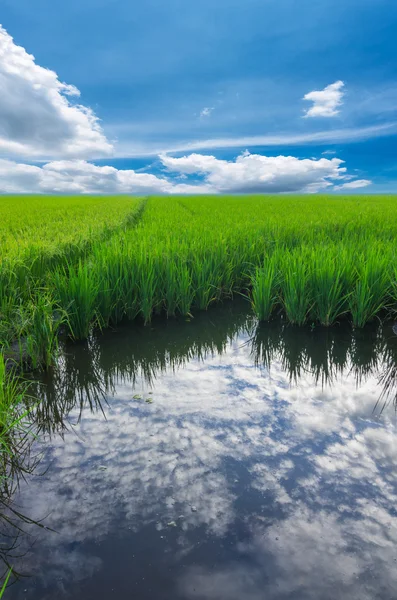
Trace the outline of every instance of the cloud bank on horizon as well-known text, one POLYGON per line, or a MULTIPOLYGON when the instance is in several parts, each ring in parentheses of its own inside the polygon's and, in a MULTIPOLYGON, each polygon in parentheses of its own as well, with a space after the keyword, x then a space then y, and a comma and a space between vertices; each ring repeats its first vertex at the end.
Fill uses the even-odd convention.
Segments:
MULTIPOLYGON (((195 109, 195 124, 185 128, 197 127, 189 139, 167 136, 167 123, 163 123, 164 131, 154 120, 149 144, 147 132, 126 120, 125 130, 136 132, 132 140, 125 137, 108 135, 115 131, 110 118, 101 121, 93 109, 80 102, 80 84, 64 83, 55 70, 40 65, 29 49, 17 44, 5 28, 0 25, 0 193, 121 193, 142 194, 319 192, 363 189, 373 183, 364 169, 350 169, 349 161, 340 157, 341 145, 396 135, 397 124, 392 120, 394 89, 381 96, 380 108, 388 118, 357 121, 346 103, 350 90, 348 79, 337 79, 324 86, 316 86, 311 77, 303 95, 296 91, 283 106, 283 111, 296 126, 288 132, 283 128, 262 130, 260 110, 257 115, 257 133, 253 135, 246 113, 236 111, 235 119, 239 124, 239 131, 234 127, 230 135, 223 135, 234 118, 230 115, 231 95, 220 91, 216 98, 208 97, 207 107, 195 109), (157 153, 157 158, 149 164, 136 168, 124 163, 130 156, 152 156, 157 153), (308 155, 302 148, 317 144, 323 145, 322 151, 315 156, 308 155), (224 155, 229 148, 235 148, 233 155, 224 155), (330 145, 337 145, 338 149, 326 149, 330 145), (214 135, 206 135, 212 127, 214 135), (226 125, 221 132, 222 118, 226 125), (246 134, 241 133, 246 122, 246 134), (321 122, 320 129, 316 128, 316 122, 321 122), (121 168, 118 162, 125 157, 121 168)), ((369 116, 374 109, 369 95, 361 98, 362 114, 369 116)), ((235 92, 234 100, 236 107, 242 94, 235 92)), ((274 104, 269 102, 269 112, 274 111, 274 104)), ((182 127, 187 116, 181 115, 182 127)), ((265 106, 268 98, 262 97, 265 106)))

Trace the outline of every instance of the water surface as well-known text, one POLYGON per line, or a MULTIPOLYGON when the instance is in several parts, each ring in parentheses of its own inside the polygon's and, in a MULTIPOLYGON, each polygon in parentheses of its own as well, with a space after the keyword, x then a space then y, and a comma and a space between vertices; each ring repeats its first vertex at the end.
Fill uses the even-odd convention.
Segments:
POLYGON ((34 448, 44 453, 38 468, 21 483, 11 506, 50 529, 24 524, 14 565, 25 576, 7 591, 8 600, 96 599, 179 600, 395 599, 397 584, 397 435, 393 396, 397 343, 390 327, 370 327, 356 334, 347 326, 330 330, 295 329, 280 322, 260 327, 239 303, 214 309, 189 321, 156 320, 151 327, 125 326, 81 345, 68 346, 58 368, 45 378, 44 400, 36 415, 39 439, 34 448), (389 394, 379 401, 380 393, 390 384, 389 394))

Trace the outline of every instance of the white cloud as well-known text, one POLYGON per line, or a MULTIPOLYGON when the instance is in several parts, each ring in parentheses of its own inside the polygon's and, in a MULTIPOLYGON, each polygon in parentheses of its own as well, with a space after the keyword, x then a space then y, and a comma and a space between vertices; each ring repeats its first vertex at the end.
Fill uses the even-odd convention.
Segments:
POLYGON ((320 385, 309 364, 292 386, 281 355, 274 354, 270 368, 254 369, 248 330, 225 345, 224 354, 198 355, 194 345, 186 352, 186 362, 177 357, 157 361, 150 384, 146 379, 152 363, 146 359, 152 343, 143 346, 138 360, 123 357, 121 364, 134 365, 133 373, 125 374, 117 359, 123 354, 121 340, 110 340, 113 362, 96 371, 104 388, 107 381, 109 401, 103 407, 105 416, 77 403, 67 417, 71 431, 50 437, 47 450, 48 477, 32 477, 22 489, 21 500, 27 514, 58 532, 54 535, 43 529, 34 531, 37 542, 24 558, 24 571, 37 572, 37 582, 51 592, 53 582, 62 580, 67 592, 79 579, 88 582, 96 570, 104 569, 102 546, 120 554, 131 540, 139 546, 142 565, 153 558, 153 547, 159 548, 164 561, 159 574, 182 563, 175 579, 176 597, 233 600, 261 600, 265 597, 281 600, 297 594, 308 599, 370 600, 379 597, 379 590, 392 598, 397 576, 393 564, 397 539, 396 496, 396 445, 393 406, 378 420, 372 412, 379 393, 375 366, 358 384, 350 364, 344 373, 339 373, 333 387, 320 385), (207 546, 222 551, 228 538, 228 553, 214 564, 196 550, 207 546), (154 543, 148 549, 140 543, 150 529, 154 543), (153 404, 132 399, 134 394, 144 397, 153 391, 153 404))
POLYGON ((118 143, 115 155, 119 157, 133 157, 152 156, 164 153, 171 153, 209 149, 252 147, 296 146, 301 145, 329 143, 356 143, 364 140, 397 134, 397 122, 390 122, 384 124, 353 128, 338 129, 301 134, 290 133, 289 134, 248 136, 229 138, 217 138, 178 143, 172 146, 146 145, 139 145, 128 142, 118 143))
POLYGON ((213 111, 214 109, 214 107, 204 107, 200 113, 200 117, 202 118, 209 117, 213 111))
MULTIPOLYGON (((95 157, 109 155, 113 150, 92 110, 79 104, 73 104, 70 99, 81 94, 75 86, 62 83, 55 72, 37 65, 34 58, 23 47, 16 45, 12 37, 0 26, 0 157, 0 193, 120 193, 145 194, 243 192, 314 192, 332 187, 334 182, 347 181, 346 170, 339 159, 300 159, 290 156, 270 157, 247 153, 239 156, 234 162, 194 153, 178 159, 162 154, 161 159, 165 167, 179 174, 179 182, 140 171, 122 170, 109 166, 98 166, 86 161, 95 157), (190 174, 203 175, 204 183, 181 183, 180 179, 190 174), (43 165, 25 164, 30 160, 46 161, 43 165), (16 156, 24 158, 26 162, 17 162, 16 156)), ((306 115, 335 112, 341 98, 343 82, 337 82, 321 92, 312 92, 304 97, 315 104, 306 115)), ((285 136, 255 136, 236 140, 211 140, 189 143, 190 150, 201 147, 230 147, 234 145, 281 144, 285 136)), ((355 131, 316 132, 305 137, 306 142, 348 137, 349 141, 390 131, 393 123, 355 131)), ((363 187, 368 184, 367 179, 341 184, 337 189, 349 189, 363 187)), ((215 107, 203 107, 200 118, 208 118, 215 107)), ((287 136, 290 144, 303 142, 302 136, 287 136)))
POLYGON ((309 101, 313 102, 313 106, 305 112, 305 117, 331 117, 336 116, 339 112, 339 108, 342 102, 344 82, 342 81, 338 81, 320 90, 313 91, 306 94, 303 99, 309 101))
POLYGON ((252 193, 315 192, 326 189, 350 189, 363 187, 372 183, 366 179, 342 183, 349 178, 343 165, 343 161, 337 158, 301 159, 290 156, 269 157, 245 152, 233 161, 220 160, 210 155, 192 154, 179 158, 163 155, 159 158, 167 169, 178 174, 174 179, 130 169, 120 169, 110 166, 99 166, 83 160, 66 160, 52 161, 39 166, 35 165, 0 159, 0 193, 50 193, 91 194, 131 194, 146 195, 151 194, 252 193), (190 175, 195 175, 202 180, 195 183, 184 183, 180 181, 190 175))
POLYGON ((85 106, 72 104, 67 97, 77 97, 81 94, 76 87, 61 82, 55 72, 37 65, 34 56, 28 54, 23 47, 17 46, 5 29, 0 24, 0 152, 4 154, 23 156, 30 158, 86 158, 109 155, 112 151, 112 145, 106 138, 93 111, 85 106))
POLYGON ((360 179, 358 180, 350 181, 339 186, 338 185, 336 189, 356 189, 365 187, 372 184, 372 180, 360 179))
POLYGON ((106 193, 110 194, 125 193, 142 195, 151 194, 166 194, 203 193, 211 191, 206 185, 175 184, 167 180, 148 173, 139 173, 133 170, 119 170, 110 166, 98 166, 83 160, 49 162, 41 166, 21 164, 8 160, 0 160, 0 193, 63 193, 78 194, 82 193, 95 194, 106 193))
POLYGON ((328 159, 322 158, 318 160, 308 159, 300 159, 290 156, 269 157, 246 152, 233 161, 220 160, 212 156, 207 156, 199 154, 193 154, 178 158, 174 158, 164 155, 160 157, 165 167, 170 170, 185 174, 199 174, 204 175, 205 183, 218 192, 244 193, 265 192, 314 192, 331 187, 333 181, 345 178, 346 168, 341 166, 344 162, 338 158, 328 159))

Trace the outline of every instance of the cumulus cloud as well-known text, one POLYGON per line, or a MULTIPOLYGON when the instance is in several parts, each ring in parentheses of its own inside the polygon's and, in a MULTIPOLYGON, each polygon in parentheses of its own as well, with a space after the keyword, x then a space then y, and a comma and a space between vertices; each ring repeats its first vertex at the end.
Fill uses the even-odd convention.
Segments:
MULTIPOLYGON (((56 72, 36 64, 34 57, 20 47, 0 24, 0 158, 0 193, 106 193, 155 194, 187 193, 314 192, 332 188, 334 184, 341 184, 335 189, 351 189, 370 184, 366 179, 347 182, 346 169, 339 158, 301 159, 290 156, 269 157, 246 152, 233 161, 220 160, 214 157, 195 153, 179 158, 161 155, 160 159, 167 170, 177 173, 179 181, 142 171, 122 170, 109 166, 97 166, 87 160, 111 154, 113 147, 104 134, 97 118, 91 109, 72 101, 81 95, 77 87, 61 82, 56 72), (181 183, 180 179, 190 175, 197 176, 194 183, 181 183), (43 165, 27 164, 35 160, 48 160, 43 165), (17 157, 23 157, 24 162, 17 162, 17 157)), ((313 107, 307 112, 307 116, 332 116, 341 102, 343 82, 339 81, 322 90, 309 93, 304 99, 313 101, 313 107)), ((203 107, 199 118, 208 118, 215 107, 203 107)))
POLYGON ((233 193, 288 192, 314 192, 332 187, 332 182, 345 178, 346 167, 341 166, 344 162, 338 158, 328 159, 322 158, 318 160, 310 159, 300 159, 290 156, 283 156, 271 157, 245 152, 234 161, 220 160, 213 156, 207 156, 195 153, 179 158, 174 158, 167 155, 160 155, 162 163, 168 170, 186 174, 203 174, 205 182, 215 191, 233 193))
POLYGON ((36 64, 34 56, 28 54, 24 48, 15 44, 13 39, 0 24, 0 152, 9 155, 17 155, 32 158, 86 158, 109 155, 112 151, 112 145, 106 138, 95 115, 91 109, 79 104, 74 104, 68 99, 81 95, 76 87, 61 82, 55 72, 36 64))
POLYGON ((40 193, 101 194, 167 194, 272 193, 295 192, 312 193, 327 189, 350 189, 363 187, 370 184, 370 180, 359 180, 343 183, 348 177, 342 160, 337 158, 327 159, 300 159, 290 156, 269 157, 260 155, 252 155, 246 152, 232 161, 219 160, 213 156, 192 154, 177 159, 164 154, 160 157, 163 165, 170 171, 179 174, 174 179, 130 169, 120 169, 110 166, 99 166, 83 160, 66 160, 52 161, 39 166, 4 159, 0 159, 0 193, 40 193), (195 175, 197 180, 191 183, 179 181, 195 175))
POLYGON ((152 194, 166 194, 205 193, 211 191, 207 186, 172 183, 166 179, 147 173, 139 173, 133 170, 120 170, 110 166, 98 166, 83 160, 67 160, 50 162, 40 166, 25 164, 21 164, 8 160, 0 160, 0 193, 63 193, 78 194, 82 193, 93 194, 120 194, 124 193, 141 195, 152 194))
POLYGON ((339 108, 342 102, 344 82, 342 81, 338 81, 320 90, 316 90, 306 94, 303 99, 309 101, 313 102, 313 106, 306 111, 305 117, 331 117, 336 116, 339 112, 339 108))

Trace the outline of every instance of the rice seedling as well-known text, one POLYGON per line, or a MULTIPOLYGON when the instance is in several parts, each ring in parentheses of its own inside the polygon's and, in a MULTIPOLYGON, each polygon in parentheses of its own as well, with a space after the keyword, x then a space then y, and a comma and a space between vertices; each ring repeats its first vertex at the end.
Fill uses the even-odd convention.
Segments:
POLYGON ((271 256, 266 258, 262 267, 258 267, 252 280, 252 306, 255 313, 260 321, 266 321, 270 319, 278 302, 279 296, 279 279, 277 259, 277 254, 271 256))
POLYGON ((167 257, 164 267, 163 291, 165 306, 167 317, 174 316, 180 305, 182 292, 180 283, 180 270, 176 260, 170 257, 167 257))
POLYGON ((7 573, 6 577, 2 586, 0 590, 0 599, 4 597, 3 596, 8 584, 8 582, 12 573, 12 567, 10 567, 7 573))
POLYGON ((363 327, 366 323, 370 321, 383 309, 387 308, 390 291, 390 277, 389 273, 390 267, 390 256, 385 255, 384 250, 377 248, 371 248, 366 255, 359 256, 359 263, 357 267, 356 281, 349 296, 349 306, 354 327, 363 327))
POLYGON ((60 307, 64 310, 67 317, 67 323, 71 337, 75 339, 84 339, 88 337, 92 326, 96 321, 96 307, 98 287, 98 282, 96 276, 96 271, 92 269, 89 262, 82 262, 81 259, 76 267, 72 266, 59 268, 53 274, 54 295, 60 307))
POLYGON ((348 290, 345 285, 347 274, 350 270, 349 257, 335 247, 326 247, 324 246, 312 251, 311 264, 312 271, 310 275, 313 298, 313 302, 312 313, 314 320, 318 321, 321 325, 328 326, 332 324, 340 317, 347 312, 347 298, 348 290))
POLYGON ((181 264, 178 269, 179 277, 179 288, 180 292, 179 303, 178 308, 180 313, 184 316, 191 316, 191 309, 194 299, 194 289, 192 283, 192 277, 190 272, 186 265, 181 264))
POLYGON ((43 367, 48 368, 55 362, 58 350, 59 331, 61 327, 67 320, 67 316, 63 309, 57 306, 49 294, 44 291, 31 301, 27 307, 28 319, 28 327, 26 333, 26 353, 32 362, 33 369, 37 369, 43 367))
POLYGON ((136 265, 137 275, 137 286, 140 311, 144 319, 145 324, 149 323, 153 312, 156 306, 157 284, 156 271, 157 263, 154 256, 150 254, 149 255, 143 254, 140 254, 136 265))
POLYGON ((195 291, 194 302, 194 306, 200 310, 207 310, 208 306, 219 296, 219 292, 221 288, 222 275, 221 268, 222 264, 216 260, 217 256, 207 251, 204 255, 197 255, 192 258, 191 264, 192 284, 195 291))
POLYGON ((288 252, 283 255, 280 263, 281 277, 281 287, 282 301, 287 317, 291 324, 304 325, 312 305, 312 290, 310 284, 309 269, 307 257, 307 252, 302 253, 295 250, 292 252, 288 252))

